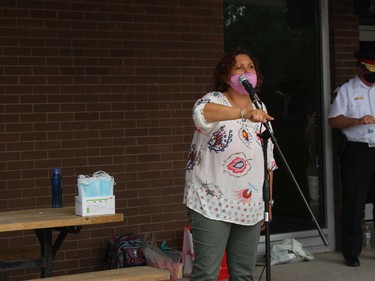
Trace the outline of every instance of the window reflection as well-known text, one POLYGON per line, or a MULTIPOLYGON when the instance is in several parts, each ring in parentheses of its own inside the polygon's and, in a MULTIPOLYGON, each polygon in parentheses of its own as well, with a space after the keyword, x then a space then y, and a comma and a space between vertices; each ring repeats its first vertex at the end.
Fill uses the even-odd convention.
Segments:
MULTIPOLYGON (((316 13, 318 1, 308 0, 290 0, 286 1, 224 1, 224 35, 225 49, 229 50, 239 46, 246 48, 253 52, 259 59, 261 71, 264 76, 264 83, 259 94, 261 100, 265 102, 270 113, 276 119, 272 123, 276 138, 289 165, 315 216, 319 221, 320 226, 324 227, 324 214, 325 210, 321 177, 323 168, 320 162, 322 151, 320 99, 320 74, 319 31, 316 13)), ((280 233, 306 230, 315 228, 310 215, 294 184, 275 151, 275 157, 278 162, 279 170, 275 173, 274 196, 276 203, 274 209, 274 218, 271 229, 272 233, 280 233)))

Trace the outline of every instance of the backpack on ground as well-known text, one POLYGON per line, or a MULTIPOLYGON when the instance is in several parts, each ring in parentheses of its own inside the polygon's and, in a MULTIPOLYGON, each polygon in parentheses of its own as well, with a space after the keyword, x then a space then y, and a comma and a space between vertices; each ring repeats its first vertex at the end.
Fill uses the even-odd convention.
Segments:
POLYGON ((106 261, 106 267, 109 269, 114 269, 127 267, 138 266, 142 266, 146 265, 146 261, 142 251, 142 238, 138 234, 132 233, 125 234, 121 234, 113 236, 109 241, 107 250, 106 261))

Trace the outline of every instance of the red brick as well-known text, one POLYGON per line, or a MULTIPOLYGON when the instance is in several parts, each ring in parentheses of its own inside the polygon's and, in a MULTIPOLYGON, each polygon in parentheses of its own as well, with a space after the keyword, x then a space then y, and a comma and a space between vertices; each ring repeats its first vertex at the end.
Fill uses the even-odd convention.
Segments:
MULTIPOLYGON (((86 227, 77 235, 68 235, 54 262, 55 276, 99 269, 108 238, 115 233, 151 231, 161 240, 168 239, 169 245, 181 245, 182 230, 186 222, 185 206, 181 203, 184 184, 184 167, 194 128, 191 116, 193 103, 204 94, 211 84, 212 70, 223 50, 222 5, 221 1, 150 1, 137 5, 116 0, 72 1, 0 1, 0 30, 2 37, 0 41, 0 103, 2 143, 0 143, 0 186, 7 190, 0 202, 1 209, 14 209, 39 206, 49 207, 51 203, 49 175, 51 167, 62 167, 64 182, 64 204, 73 205, 78 174, 91 174, 98 170, 105 170, 115 177, 116 210, 125 214, 125 222, 107 225, 86 227)), ((340 6, 333 15, 342 23, 336 25, 339 33, 334 49, 342 62, 335 77, 340 78, 350 71, 350 54, 356 43, 355 21, 347 13, 349 5, 340 6)), ((11 272, 11 281, 38 278, 39 269, 11 272)), ((1 245, 26 237, 35 239, 34 235, 19 232, 1 236, 1 245)))

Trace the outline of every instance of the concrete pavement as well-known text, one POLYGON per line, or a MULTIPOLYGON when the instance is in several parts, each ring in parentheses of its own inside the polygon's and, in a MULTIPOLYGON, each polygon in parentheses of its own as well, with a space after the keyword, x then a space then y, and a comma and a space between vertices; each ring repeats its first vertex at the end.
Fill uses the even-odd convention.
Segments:
MULTIPOLYGON (((341 281, 375 281, 375 247, 369 250, 364 249, 360 257, 359 257, 361 265, 360 267, 349 267, 344 265, 343 259, 340 252, 318 253, 314 253, 315 259, 313 261, 290 264, 282 264, 271 266, 271 272, 270 279, 267 279, 265 269, 262 276, 260 275, 265 265, 261 264, 258 264, 254 278, 254 281, 262 280, 263 281, 341 281)), ((188 277, 180 280, 183 281, 189 281, 188 277)))

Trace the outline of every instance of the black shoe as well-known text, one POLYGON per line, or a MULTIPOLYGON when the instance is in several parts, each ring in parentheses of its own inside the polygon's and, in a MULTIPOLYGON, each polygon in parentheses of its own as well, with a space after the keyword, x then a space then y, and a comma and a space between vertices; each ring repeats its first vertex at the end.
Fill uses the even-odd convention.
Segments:
POLYGON ((345 260, 345 265, 352 267, 356 267, 360 266, 360 263, 358 258, 356 257, 351 257, 346 259, 345 260))

